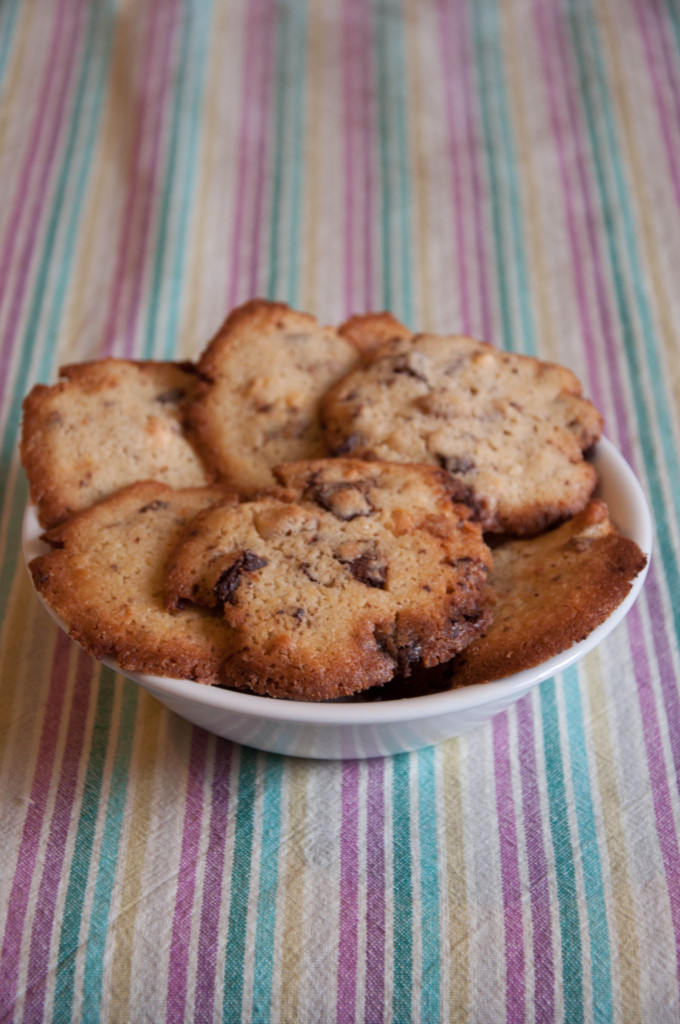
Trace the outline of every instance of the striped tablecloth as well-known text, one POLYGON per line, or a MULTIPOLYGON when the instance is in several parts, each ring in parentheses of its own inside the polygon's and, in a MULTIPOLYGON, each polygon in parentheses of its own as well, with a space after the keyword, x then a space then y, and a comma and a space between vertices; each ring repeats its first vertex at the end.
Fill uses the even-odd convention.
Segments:
POLYGON ((675 0, 210 0, 4 0, 0 7, 0 365, 2 457, 0 715, 0 1021, 39 1022, 432 1022, 678 1022, 680 926, 680 715, 678 635, 680 619, 680 8, 675 0), (483 728, 433 748, 384 760, 321 763, 258 753, 199 731, 85 655, 52 625, 31 590, 19 550, 27 486, 16 452, 23 396, 36 381, 52 382, 60 364, 107 355, 193 358, 232 306, 254 295, 282 299, 333 324, 353 312, 387 307, 414 328, 464 332, 571 366, 605 415, 607 434, 632 465, 649 497, 655 521, 655 554, 642 597, 623 624, 584 663, 545 683, 483 728))

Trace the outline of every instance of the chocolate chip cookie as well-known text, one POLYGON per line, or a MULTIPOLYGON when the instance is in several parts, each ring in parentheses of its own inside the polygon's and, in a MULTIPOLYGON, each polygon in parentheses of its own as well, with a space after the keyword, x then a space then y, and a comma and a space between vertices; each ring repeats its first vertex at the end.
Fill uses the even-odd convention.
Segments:
POLYGON ((397 670, 407 674, 413 664, 431 665, 449 659, 471 641, 488 622, 485 583, 492 557, 466 507, 454 503, 450 476, 433 467, 338 459, 285 464, 274 471, 282 490, 238 505, 209 508, 188 525, 168 561, 165 586, 168 608, 185 609, 188 603, 219 609, 238 639, 222 671, 231 684, 273 696, 317 701, 349 694, 390 680, 397 670))
POLYGON ((215 501, 231 501, 222 488, 212 487, 176 491, 158 482, 141 482, 130 486, 47 531, 44 538, 54 549, 30 561, 29 567, 36 589, 65 623, 71 636, 94 658, 112 658, 125 670, 196 680, 203 683, 222 682, 221 667, 230 649, 230 629, 222 618, 194 605, 171 616, 166 612, 163 597, 163 571, 166 557, 186 523, 215 501))
POLYGON ((357 349, 333 328, 320 326, 315 318, 280 304, 255 299, 232 312, 198 361, 201 384, 188 417, 197 443, 208 463, 225 483, 246 494, 275 482, 270 468, 284 461, 318 457, 326 453, 318 415, 319 397, 359 361, 357 349))
POLYGON ((418 462, 440 466, 452 476, 458 498, 470 506, 485 531, 533 534, 583 509, 596 485, 596 472, 583 455, 599 438, 603 420, 593 404, 583 396, 580 382, 569 369, 532 358, 502 351, 467 337, 426 334, 389 340, 375 351, 369 364, 353 370, 324 396, 322 418, 329 447, 334 454, 391 461, 418 462))
POLYGON ((584 639, 613 612, 625 598, 635 577, 643 570, 647 560, 635 542, 617 532, 610 520, 607 507, 601 500, 593 499, 584 510, 566 523, 537 537, 505 541, 494 548, 494 565, 488 580, 496 599, 491 623, 483 634, 451 662, 449 677, 452 686, 491 681, 535 666, 584 639))
POLYGON ((21 457, 41 523, 45 526, 55 525, 71 513, 86 508, 124 486, 139 480, 154 479, 176 487, 200 487, 210 482, 212 478, 182 427, 184 410, 194 393, 198 379, 192 364, 109 359, 63 367, 60 372, 61 381, 52 386, 36 385, 24 401, 21 446, 21 457))

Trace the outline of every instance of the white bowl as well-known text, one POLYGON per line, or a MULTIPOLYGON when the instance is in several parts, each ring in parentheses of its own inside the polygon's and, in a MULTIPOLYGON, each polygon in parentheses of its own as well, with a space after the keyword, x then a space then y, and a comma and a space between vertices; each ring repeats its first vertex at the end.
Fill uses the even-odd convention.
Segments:
MULTIPOLYGON (((581 659, 596 646, 620 623, 638 596, 646 575, 646 567, 636 578, 627 597, 609 617, 584 640, 538 666, 494 682, 406 698, 359 702, 310 703, 280 700, 203 685, 193 681, 151 676, 127 671, 123 672, 174 712, 193 723, 220 736, 261 750, 309 758, 350 759, 389 755, 422 748, 460 734, 488 720, 512 704, 533 687, 581 659)), ((598 445, 593 459, 601 480, 596 493, 608 504, 611 517, 620 532, 634 539, 650 560, 652 545, 652 523, 645 496, 633 472, 612 444, 603 438, 598 445)), ((45 550, 34 507, 29 506, 25 515, 23 539, 24 554, 27 561, 45 550)), ((48 606, 48 610, 63 629, 64 625, 48 606)), ((122 671, 116 664, 106 661, 115 671, 122 671)))

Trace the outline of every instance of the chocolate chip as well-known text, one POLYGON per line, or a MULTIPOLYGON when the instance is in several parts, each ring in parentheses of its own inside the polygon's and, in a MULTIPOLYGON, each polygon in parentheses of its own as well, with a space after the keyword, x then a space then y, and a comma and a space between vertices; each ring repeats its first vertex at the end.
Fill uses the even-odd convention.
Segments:
POLYGON ((139 509, 139 514, 145 513, 151 511, 156 511, 160 509, 165 509, 169 508, 169 503, 160 499, 156 499, 139 509))
POLYGON ((402 645, 398 644, 393 633, 387 632, 383 626, 379 625, 374 628, 374 638, 379 649, 391 658, 397 667, 399 672, 405 677, 411 676, 411 665, 421 662, 422 656, 422 647, 420 641, 413 639, 402 645))
POLYGON ((350 455, 357 449, 365 444, 365 438, 360 433, 352 433, 338 445, 333 448, 333 455, 338 456, 350 455))
POLYGON ((155 400, 161 404, 177 404, 186 397, 186 391, 180 388, 172 388, 155 396, 155 400))
POLYGON ((465 473, 475 468, 476 464, 474 459, 468 456, 448 456, 438 455, 437 457, 441 466, 451 474, 465 473))
POLYGON ((470 508, 473 514, 473 518, 482 522, 486 511, 483 499, 479 498, 473 488, 469 487, 453 475, 450 477, 451 485, 451 495, 454 502, 463 504, 470 508))
POLYGON ((269 560, 255 554, 251 551, 245 550, 240 556, 219 578, 214 586, 213 591, 218 601, 224 604, 228 603, 235 604, 234 595, 240 584, 242 573, 255 571, 267 565, 269 560))
POLYGON ((304 495, 305 499, 313 501, 343 521, 350 521, 358 517, 369 515, 375 510, 360 484, 354 484, 344 481, 333 483, 322 483, 313 478, 304 495))
POLYGON ((356 557, 352 558, 343 557, 341 553, 334 556, 341 564, 346 565, 353 577, 360 582, 368 586, 385 590, 387 578, 387 566, 374 545, 372 545, 356 557))
POLYGON ((387 569, 385 565, 369 555, 363 555, 352 562, 348 563, 348 567, 355 579, 371 587, 385 590, 387 574, 387 569))
POLYGON ((429 384, 426 373, 427 367, 427 359, 422 352, 413 351, 407 354, 402 355, 396 358, 393 367, 393 372, 410 376, 424 383, 429 384))

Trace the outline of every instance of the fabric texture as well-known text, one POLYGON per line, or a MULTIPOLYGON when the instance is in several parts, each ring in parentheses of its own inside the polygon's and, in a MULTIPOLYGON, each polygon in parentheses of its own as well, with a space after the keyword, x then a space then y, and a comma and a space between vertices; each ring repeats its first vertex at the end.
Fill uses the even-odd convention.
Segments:
POLYGON ((243 1022, 282 1024, 449 1022, 669 1022, 679 1020, 680 888, 680 527, 680 7, 672 0, 101 0, 6 0, 0 7, 0 434, 2 469, 0 550, 0 1021, 243 1022), (469 333, 505 348, 568 364, 605 416, 605 433, 635 469, 654 511, 655 551, 642 596, 624 622, 585 661, 543 684, 489 724, 459 738, 406 756, 346 763, 297 760, 240 747, 194 728, 124 679, 92 661, 53 625, 33 594, 19 544, 28 488, 17 453, 22 398, 35 382, 52 383, 61 364, 104 356, 194 358, 232 306, 254 296, 284 300, 333 324, 358 311, 388 309, 414 329, 469 333))

